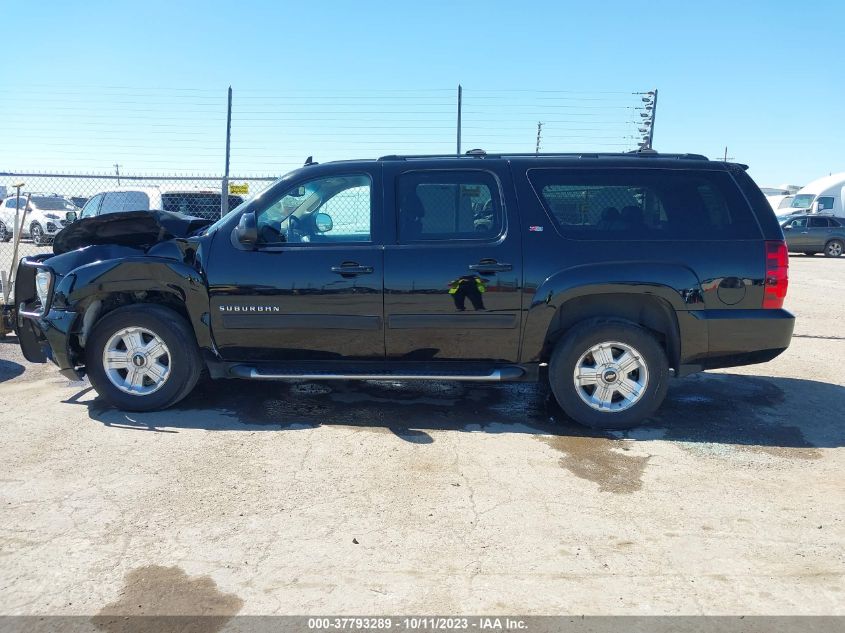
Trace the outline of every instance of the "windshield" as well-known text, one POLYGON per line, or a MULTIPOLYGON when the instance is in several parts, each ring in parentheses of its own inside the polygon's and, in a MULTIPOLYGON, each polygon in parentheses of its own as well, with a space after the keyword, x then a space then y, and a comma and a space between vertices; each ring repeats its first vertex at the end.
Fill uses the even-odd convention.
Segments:
POLYGON ((253 207, 258 203, 266 200, 265 196, 271 195, 275 188, 290 180, 295 178, 301 173, 303 169, 309 169, 305 167, 288 172, 277 181, 264 190, 243 202, 237 207, 230 210, 230 212, 207 227, 200 233, 204 236, 215 231, 224 223, 230 219, 235 211, 242 212, 253 207))
POLYGON ((71 202, 60 197, 39 197, 33 196, 30 201, 33 206, 42 210, 65 211, 73 211, 77 208, 71 202))
POLYGON ((793 199, 791 196, 786 196, 780 203, 778 207, 778 209, 787 208, 789 208, 793 199))
POLYGON ((795 196, 790 206, 793 208, 810 208, 812 204, 816 194, 800 194, 795 196))

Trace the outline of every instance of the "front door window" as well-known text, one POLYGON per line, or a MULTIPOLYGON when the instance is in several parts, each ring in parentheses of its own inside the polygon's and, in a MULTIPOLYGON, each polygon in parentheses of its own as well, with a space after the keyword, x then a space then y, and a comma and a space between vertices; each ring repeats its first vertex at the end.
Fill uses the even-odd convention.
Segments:
POLYGON ((288 190, 281 198, 274 200, 256 214, 260 245, 271 246, 315 243, 328 244, 367 243, 372 241, 371 218, 371 182, 369 176, 357 174, 319 178, 288 190))

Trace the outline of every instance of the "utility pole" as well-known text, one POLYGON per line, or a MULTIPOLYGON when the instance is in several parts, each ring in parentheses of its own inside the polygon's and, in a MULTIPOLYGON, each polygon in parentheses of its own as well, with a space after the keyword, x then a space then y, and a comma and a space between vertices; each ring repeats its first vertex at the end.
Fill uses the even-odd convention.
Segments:
POLYGON ((653 149, 653 135, 656 119, 657 104, 658 94, 658 90, 656 87, 653 92, 652 108, 650 120, 651 122, 648 135, 648 149, 653 149))
POLYGON ((12 260, 8 283, 4 283, 4 294, 8 295, 10 291, 5 287, 13 288, 16 280, 16 275, 18 264, 17 258, 20 240, 21 240, 27 212, 29 206, 31 194, 27 194, 25 203, 22 214, 20 207, 20 191, 25 183, 19 183, 12 186, 17 190, 16 195, 16 208, 14 222, 14 230, 13 241, 12 260))
POLYGON ((729 147, 725 146, 723 161, 726 162, 728 162, 728 160, 734 160, 734 157, 729 157, 728 154, 728 148, 729 147))
POLYGON ((232 101, 232 89, 229 85, 228 90, 227 121, 226 132, 225 160, 224 175, 221 188, 221 217, 225 216, 228 212, 228 191, 229 187, 230 155, 231 125, 232 101))
POLYGON ((543 123, 538 121, 537 128, 537 133, 535 149, 535 155, 538 155, 540 147, 541 141, 541 134, 543 123))
POLYGON ((457 98, 457 139, 456 152, 457 156, 461 156, 461 144, 462 122, 462 86, 458 83, 457 98))
POLYGON ((116 163, 112 165, 114 166, 117 178, 117 183, 119 187, 120 183, 120 174, 119 169, 120 165, 116 163))

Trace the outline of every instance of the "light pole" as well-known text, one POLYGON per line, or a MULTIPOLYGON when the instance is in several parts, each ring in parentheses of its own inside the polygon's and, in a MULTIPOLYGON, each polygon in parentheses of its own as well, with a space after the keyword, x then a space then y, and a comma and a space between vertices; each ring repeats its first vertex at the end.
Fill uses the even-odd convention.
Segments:
POLYGON ((653 149, 653 135, 656 112, 658 91, 659 90, 655 89, 644 93, 640 93, 643 106, 636 108, 640 113, 642 127, 637 129, 643 136, 638 145, 640 151, 653 149))

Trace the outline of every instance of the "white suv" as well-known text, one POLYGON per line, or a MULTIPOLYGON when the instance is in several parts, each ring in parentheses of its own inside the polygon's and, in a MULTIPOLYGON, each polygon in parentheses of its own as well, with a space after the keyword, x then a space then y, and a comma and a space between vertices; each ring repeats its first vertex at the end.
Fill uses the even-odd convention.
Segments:
MULTIPOLYGON (((30 195, 29 205, 23 218, 23 207, 19 213, 18 222, 22 222, 21 238, 31 238, 36 245, 45 245, 50 243, 55 235, 65 226, 74 220, 67 215, 72 212, 77 214, 79 209, 67 198, 54 194, 42 194, 34 193, 20 195, 20 204, 22 208, 26 203, 26 196, 30 195)), ((8 242, 12 237, 15 225, 15 217, 19 198, 15 196, 4 199, 0 205, 0 241, 8 242)))
MULTIPOLYGON (((84 206, 80 217, 85 218, 114 213, 143 210, 163 210, 213 220, 220 218, 221 206, 221 194, 217 190, 194 188, 171 188, 159 186, 149 187, 126 187, 107 190, 99 193, 90 198, 84 206)), ((228 207, 231 211, 245 200, 240 196, 228 195, 228 207)))

